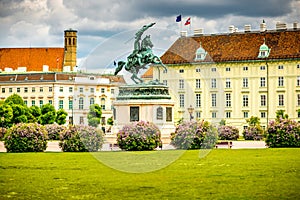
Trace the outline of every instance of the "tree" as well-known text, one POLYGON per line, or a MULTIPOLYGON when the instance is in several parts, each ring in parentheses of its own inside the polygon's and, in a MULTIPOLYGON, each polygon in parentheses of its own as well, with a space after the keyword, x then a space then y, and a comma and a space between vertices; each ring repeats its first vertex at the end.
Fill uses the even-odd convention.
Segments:
POLYGON ((107 119, 107 124, 111 126, 113 125, 114 121, 113 122, 113 117, 111 117, 107 119))
POLYGON ((94 104, 90 106, 90 110, 88 114, 88 125, 91 126, 96 127, 100 124, 100 120, 102 115, 101 107, 97 104, 94 104))
POLYGON ((56 116, 56 112, 54 106, 50 104, 44 104, 41 108, 40 122, 42 125, 49 124, 53 124, 55 122, 56 116))
POLYGON ((3 117, 3 122, 2 121, 0 122, 4 124, 1 124, 1 126, 3 125, 5 127, 11 127, 12 125, 13 114, 13 110, 11 106, 8 104, 1 104, 0 107, 0 116, 3 117))
POLYGON ((13 104, 11 105, 13 112, 13 118, 11 122, 14 124, 19 123, 24 123, 28 122, 28 117, 27 119, 28 110, 27 106, 24 105, 24 106, 20 104, 13 104))
POLYGON ((6 98, 5 103, 12 104, 16 104, 24 106, 26 106, 21 96, 17 95, 18 94, 13 94, 6 98))
POLYGON ((277 111, 276 112, 276 120, 279 121, 281 120, 279 119, 288 119, 288 114, 284 114, 285 111, 283 110, 279 110, 277 111))
POLYGON ((249 125, 250 126, 254 126, 258 125, 259 127, 260 123, 260 119, 257 117, 251 116, 249 120, 248 118, 246 121, 249 125))
POLYGON ((55 120, 57 124, 62 125, 66 123, 66 118, 68 114, 67 113, 64 109, 59 109, 56 113, 56 120, 55 120))
POLYGON ((39 120, 39 118, 41 114, 41 109, 37 106, 32 106, 30 107, 29 108, 29 114, 28 121, 31 122, 38 122, 39 120))

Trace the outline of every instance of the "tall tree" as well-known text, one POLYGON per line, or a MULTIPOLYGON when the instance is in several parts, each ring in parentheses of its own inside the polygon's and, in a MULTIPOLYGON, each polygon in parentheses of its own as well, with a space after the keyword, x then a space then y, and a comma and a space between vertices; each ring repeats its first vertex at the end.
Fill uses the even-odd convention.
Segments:
POLYGON ((1 104, 0 107, 1 124, 1 126, 6 127, 7 127, 7 128, 12 126, 13 112, 13 111, 12 107, 8 104, 1 104))
POLYGON ((10 95, 10 96, 6 98, 5 103, 12 104, 16 104, 24 106, 26 106, 22 98, 22 97, 17 94, 14 94, 10 95))
POLYGON ((56 123, 60 125, 62 125, 66 123, 66 118, 68 114, 67 113, 64 109, 59 109, 56 113, 56 123))
POLYGON ((29 107, 29 114, 28 121, 31 122, 38 122, 39 120, 40 114, 41 116, 41 111, 40 107, 36 106, 33 106, 29 107))
POLYGON ((53 105, 49 104, 44 104, 41 108, 40 122, 42 125, 49 124, 53 124, 55 122, 56 116, 56 111, 53 105))
POLYGON ((97 127, 100 124, 102 113, 101 107, 97 104, 94 104, 90 106, 90 110, 88 114, 88 122, 89 126, 97 127))

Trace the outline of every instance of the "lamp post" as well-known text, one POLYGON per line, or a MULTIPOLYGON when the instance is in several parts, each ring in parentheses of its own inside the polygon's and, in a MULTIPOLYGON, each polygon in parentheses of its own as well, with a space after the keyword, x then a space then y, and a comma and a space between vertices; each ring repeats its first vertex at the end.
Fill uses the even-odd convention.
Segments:
POLYGON ((187 109, 190 115, 190 120, 191 122, 193 118, 194 118, 192 114, 193 114, 194 110, 194 109, 191 104, 190 107, 187 109))

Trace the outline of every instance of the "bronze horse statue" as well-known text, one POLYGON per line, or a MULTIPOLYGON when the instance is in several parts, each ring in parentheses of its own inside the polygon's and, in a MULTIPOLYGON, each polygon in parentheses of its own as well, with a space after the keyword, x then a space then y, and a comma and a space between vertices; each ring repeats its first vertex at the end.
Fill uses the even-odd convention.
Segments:
POLYGON ((131 73, 132 74, 131 78, 136 84, 140 83, 144 83, 142 79, 138 77, 139 70, 142 69, 147 69, 147 65, 150 64, 160 64, 166 70, 166 66, 164 65, 159 57, 153 54, 152 49, 153 45, 150 38, 150 35, 145 36, 142 41, 140 44, 140 42, 142 34, 149 28, 153 26, 156 23, 152 23, 148 25, 144 25, 135 35, 134 51, 127 57, 127 62, 123 61, 119 61, 117 64, 117 67, 114 74, 117 75, 125 66, 125 70, 131 73))

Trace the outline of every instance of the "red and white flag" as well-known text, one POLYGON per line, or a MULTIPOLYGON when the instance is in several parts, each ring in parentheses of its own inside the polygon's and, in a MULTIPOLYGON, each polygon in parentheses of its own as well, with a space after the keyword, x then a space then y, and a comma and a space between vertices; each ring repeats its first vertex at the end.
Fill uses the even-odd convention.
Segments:
POLYGON ((190 25, 191 23, 191 18, 189 17, 186 21, 184 25, 190 25))

